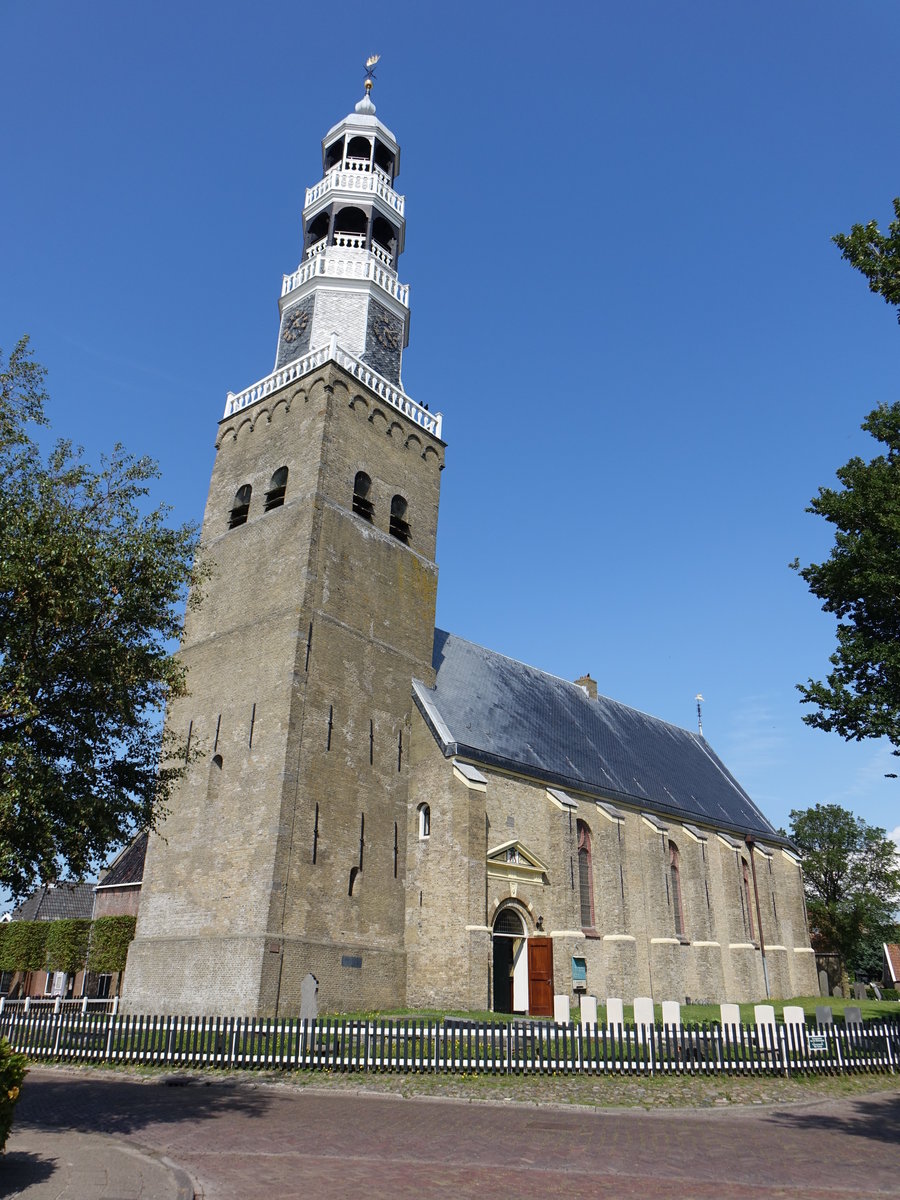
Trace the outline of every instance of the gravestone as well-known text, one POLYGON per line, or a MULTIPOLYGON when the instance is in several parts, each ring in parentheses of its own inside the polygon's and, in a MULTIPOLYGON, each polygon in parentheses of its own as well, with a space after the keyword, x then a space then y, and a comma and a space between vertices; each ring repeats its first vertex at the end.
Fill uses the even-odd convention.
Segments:
POLYGON ((679 1002, 671 1001, 662 1001, 662 1022, 664 1026, 680 1026, 681 1022, 681 1006, 679 1002))
POLYGON ((854 1024, 855 1025, 862 1025, 862 1018, 861 1009, 857 1006, 846 1006, 844 1013, 844 1020, 846 1025, 854 1024))
POLYGON ((607 1025, 612 1029, 621 1030, 624 1024, 624 1007, 623 1000, 619 998, 608 998, 606 1004, 607 1025))
POLYGON ((816 1006, 816 1026, 833 1025, 833 1012, 831 1006, 816 1006))
POLYGON ((777 1033, 775 1019, 774 1006, 770 1004, 756 1004, 754 1008, 754 1016, 756 1027, 757 1044, 761 1049, 770 1050, 776 1045, 777 1033))
POLYGON ((740 1009, 738 1004, 732 1003, 722 1003, 720 1006, 720 1021, 723 1026, 727 1025, 732 1026, 740 1025, 740 1009))
POLYGON ((785 1025, 798 1025, 805 1026, 806 1020, 805 1010, 800 1006, 786 1005, 783 1010, 783 1019, 785 1025))
POLYGON ((878 984, 873 982, 870 985, 873 991, 875 999, 879 1001, 883 1000, 883 996, 880 988, 878 984))
POLYGON ((580 1001, 580 1021, 582 1026, 595 1026, 597 1023, 597 1000, 595 996, 582 995, 580 1001))
POLYGON ((853 995, 856 1000, 864 1000, 868 998, 868 988, 866 983, 854 983, 852 986, 853 995))
POLYGON ((635 997, 633 1002, 634 1018, 634 1023, 638 1027, 639 1031, 645 1027, 652 1027, 654 1024, 654 1010, 652 997, 635 997))
POLYGON ((300 1014, 301 1020, 316 1020, 318 1016, 318 981, 314 975, 308 973, 301 982, 301 1003, 300 1014))
POLYGON ((843 991, 841 985, 836 985, 832 990, 833 997, 838 998, 843 998, 843 991))
POLYGON ((825 997, 829 997, 829 982, 827 972, 823 969, 818 972, 820 996, 825 997))
POLYGON ((568 994, 554 995, 554 1021, 559 1024, 567 1024, 570 1020, 570 1005, 568 994))

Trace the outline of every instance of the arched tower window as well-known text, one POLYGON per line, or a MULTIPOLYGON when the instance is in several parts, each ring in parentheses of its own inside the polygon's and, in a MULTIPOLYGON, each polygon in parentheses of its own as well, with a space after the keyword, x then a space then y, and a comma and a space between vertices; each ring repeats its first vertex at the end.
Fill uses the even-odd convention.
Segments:
POLYGON ((251 485, 245 484, 240 487, 236 494, 229 518, 229 528, 234 528, 247 522, 252 490, 251 485))
POLYGON ((583 928, 594 928, 594 904, 592 870, 591 837, 589 828, 585 822, 577 820, 578 848, 578 866, 580 913, 581 924, 583 928))
POLYGON ((370 140, 362 136, 355 136, 350 138, 347 146, 346 161, 348 168, 355 169, 369 170, 372 157, 372 144, 370 140))
POLYGON ((426 839, 430 837, 430 805, 422 803, 418 808, 418 835, 420 839, 426 839))
POLYGON ((371 479, 365 472, 361 471, 355 475, 353 489, 352 508, 353 512, 370 522, 373 522, 374 506, 370 497, 371 489, 371 479))
POLYGON ((270 482, 269 489, 265 494, 264 511, 268 511, 284 504, 288 474, 288 467, 282 466, 273 475, 270 482))
POLYGON ((752 893, 750 877, 750 869, 746 860, 742 856, 741 860, 742 874, 742 881, 744 900, 744 904, 746 915, 746 923, 749 934, 750 940, 756 942, 756 934, 752 902, 751 899, 752 893))
POLYGON ((314 248, 319 251, 324 249, 329 230, 330 214, 327 210, 318 214, 309 224, 306 234, 306 248, 307 254, 314 248))
POLYGON ((384 217, 376 214, 372 223, 372 250, 378 257, 382 257, 389 266, 393 266, 395 253, 398 241, 396 231, 384 217))
POLYGON ((407 519, 408 505, 406 499, 398 494, 393 496, 391 503, 390 522, 390 534, 405 544, 409 545, 410 537, 410 527, 407 519))
POLYGON ((341 208, 335 215, 333 244, 339 246, 361 249, 365 249, 368 231, 368 219, 366 213, 360 208, 353 206, 341 208))
POLYGON ((685 928, 682 893, 680 874, 680 855, 676 843, 669 841, 669 865, 672 901, 674 918, 675 932, 678 937, 685 937, 685 928))

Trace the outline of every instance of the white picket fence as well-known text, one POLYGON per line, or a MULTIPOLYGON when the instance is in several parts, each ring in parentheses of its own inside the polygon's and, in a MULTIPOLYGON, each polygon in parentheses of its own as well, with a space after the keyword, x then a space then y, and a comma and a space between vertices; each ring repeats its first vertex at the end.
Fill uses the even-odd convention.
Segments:
POLYGON ((621 1024, 612 1026, 532 1021, 501 1023, 452 1020, 318 1020, 139 1015, 31 1006, 28 1011, 8 1005, 0 1013, 0 1035, 32 1060, 159 1064, 195 1067, 309 1069, 412 1072, 646 1074, 810 1074, 861 1072, 895 1072, 900 1064, 900 1021, 873 1021, 859 1025, 836 1023, 818 1026, 794 1024, 621 1024))

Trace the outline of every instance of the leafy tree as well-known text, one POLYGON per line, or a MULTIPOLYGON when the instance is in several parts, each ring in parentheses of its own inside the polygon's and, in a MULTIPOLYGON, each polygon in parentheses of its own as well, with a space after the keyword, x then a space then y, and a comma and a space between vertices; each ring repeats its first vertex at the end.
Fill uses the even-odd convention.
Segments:
POLYGON ((867 968, 873 940, 889 940, 895 927, 894 911, 900 902, 900 854, 884 829, 868 825, 865 821, 838 805, 817 805, 811 809, 790 811, 791 837, 802 853, 808 915, 814 942, 823 950, 837 953, 849 972, 867 968))
POLYGON ((889 226, 888 234, 882 234, 875 221, 853 225, 849 234, 836 234, 832 240, 840 248, 843 257, 869 279, 869 287, 872 292, 882 295, 887 304, 898 306, 898 322, 900 322, 900 198, 894 198, 892 202, 896 219, 889 226))
POLYGON ((44 369, 32 360, 24 338, 5 362, 0 353, 0 884, 20 895, 36 882, 83 876, 138 827, 153 826, 184 763, 173 757, 179 747, 167 740, 164 761, 160 715, 168 698, 184 692, 183 672, 170 653, 170 643, 180 635, 196 546, 195 527, 168 525, 168 508, 147 506, 148 483, 159 474, 151 459, 130 457, 118 444, 97 471, 85 463, 80 450, 61 440, 45 455, 33 438, 33 426, 45 425, 44 369))
MULTIPOLYGON (((797 559, 791 564, 821 601, 823 609, 837 617, 837 648, 829 659, 833 669, 826 679, 797 685, 805 703, 816 707, 802 718, 808 725, 836 732, 849 741, 886 736, 900 754, 900 402, 875 408, 861 425, 886 449, 868 462, 856 456, 836 472, 841 488, 821 488, 807 510, 825 518, 835 527, 835 543, 827 560, 801 568, 797 559)), ((833 239, 849 262, 869 279, 870 290, 882 295, 887 303, 900 306, 900 197, 892 201, 897 218, 884 236, 875 223, 853 226, 849 235, 838 234, 833 239)))

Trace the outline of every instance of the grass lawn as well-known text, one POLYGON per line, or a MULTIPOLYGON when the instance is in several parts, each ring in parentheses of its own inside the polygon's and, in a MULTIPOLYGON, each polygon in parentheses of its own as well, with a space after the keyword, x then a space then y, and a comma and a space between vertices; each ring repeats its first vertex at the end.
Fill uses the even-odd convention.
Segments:
MULTIPOLYGON (((900 1001, 855 1000, 809 996, 775 1001, 762 1000, 740 1004, 740 1019, 743 1024, 753 1024, 755 1020, 754 1003, 773 1003, 776 1020, 782 1020, 784 1005, 794 1005, 802 1007, 808 1019, 815 1017, 817 1006, 829 1006, 835 1018, 842 1018, 846 1007, 855 1006, 860 1008, 863 1019, 900 1019, 900 1001)), ((480 1022, 505 1023, 522 1019, 522 1014, 505 1014, 487 1011, 466 1012, 459 1010, 397 1010, 381 1012, 368 1012, 349 1014, 322 1014, 320 1020, 329 1016, 351 1020, 393 1019, 397 1020, 412 1019, 436 1022, 451 1018, 480 1022)), ((719 1004, 693 1004, 681 1006, 682 1023, 686 1024, 719 1022, 720 1018, 719 1004)), ((606 1020, 606 1006, 598 1003, 598 1023, 604 1024, 606 1020)), ((625 1023, 633 1022, 633 1005, 624 1005, 625 1023)), ((662 1023, 662 1004, 655 1004, 654 1009, 656 1023, 662 1023)), ((577 1008, 572 1010, 572 1020, 578 1020, 577 1008)))

